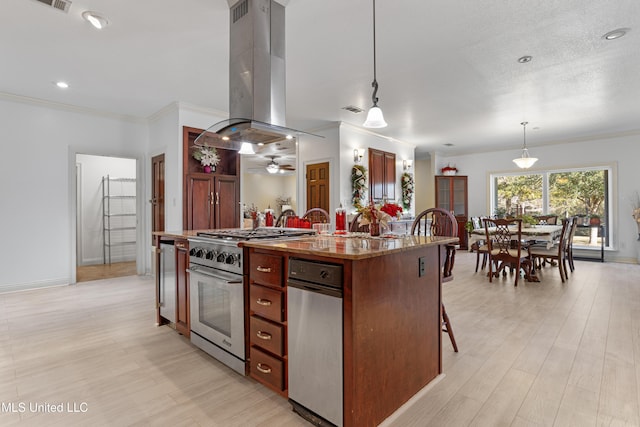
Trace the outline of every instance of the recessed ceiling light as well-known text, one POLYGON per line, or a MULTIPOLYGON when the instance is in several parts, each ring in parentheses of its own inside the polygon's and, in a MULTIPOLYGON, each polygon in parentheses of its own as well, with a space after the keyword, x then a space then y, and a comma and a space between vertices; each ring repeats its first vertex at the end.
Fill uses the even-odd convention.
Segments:
POLYGON ((628 33, 631 29, 629 28, 620 28, 611 31, 603 35, 602 38, 606 40, 614 40, 622 37, 628 33))
POLYGON ((289 134, 287 134, 286 137, 287 140, 289 140, 293 139, 293 136, 289 134))
POLYGON ((82 13, 82 17, 91 24, 91 25, 97 29, 102 29, 108 25, 108 20, 96 12, 90 11, 86 11, 82 13))
POLYGON ((526 55, 526 56, 519 57, 517 61, 520 63, 527 63, 532 61, 532 56, 526 55))
POLYGON ((69 87, 69 84, 63 81, 57 81, 59 82, 55 82, 55 84, 58 88, 65 89, 69 87))

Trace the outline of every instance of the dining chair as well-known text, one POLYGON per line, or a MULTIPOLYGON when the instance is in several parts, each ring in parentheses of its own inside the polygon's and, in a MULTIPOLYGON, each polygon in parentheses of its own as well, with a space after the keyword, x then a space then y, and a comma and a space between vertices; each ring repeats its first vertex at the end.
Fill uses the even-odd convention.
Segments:
MULTIPOLYGON (((448 211, 440 208, 430 208, 418 214, 412 223, 411 235, 437 236, 458 237, 457 219, 448 211)), ((443 254, 441 254, 442 260, 441 279, 443 283, 453 280, 452 270, 454 265, 456 248, 459 245, 450 244, 442 248, 443 254)), ((442 323, 442 331, 448 334, 455 352, 459 352, 449 317, 446 311, 444 303, 441 303, 442 323)))
POLYGON ((295 216, 296 214, 294 210, 292 209, 284 209, 278 217, 275 223, 275 227, 281 227, 285 225, 286 225, 286 217, 291 216, 295 216))
POLYGON ((562 219, 562 230, 559 241, 552 248, 547 248, 546 246, 536 245, 530 246, 529 251, 533 265, 535 265, 535 260, 543 258, 556 261, 562 282, 564 283, 568 277, 566 269, 566 260, 567 244, 570 232, 573 222, 573 218, 562 219))
POLYGON ((530 277, 531 271, 531 262, 528 250, 528 245, 525 245, 525 251, 523 254, 522 231, 522 219, 517 218, 507 219, 493 219, 485 218, 484 221, 487 246, 489 258, 488 262, 489 266, 489 279, 492 283, 493 276, 498 277, 501 271, 506 276, 506 268, 516 272, 514 286, 517 286, 520 274, 520 270, 524 269, 526 277, 530 277))
POLYGON ((557 215, 539 215, 537 216, 533 216, 533 218, 537 220, 539 224, 544 225, 557 225, 558 217, 557 215))
MULTIPOLYGON (((488 247, 484 239, 478 240, 471 244, 470 248, 472 252, 476 252, 476 262, 475 271, 477 273, 480 262, 480 256, 482 253, 482 265, 481 269, 484 270, 485 269, 488 256, 488 247)), ((474 230, 484 228, 483 221, 483 217, 472 217, 471 219, 473 226, 474 230)))
POLYGON ((305 212, 302 218, 309 220, 311 224, 318 223, 330 223, 330 217, 329 213, 325 210, 321 208, 311 208, 305 212))
POLYGON ((349 227, 349 231, 352 232, 369 232, 369 225, 360 225, 360 219, 362 216, 362 212, 358 212, 354 217, 351 222, 349 227))
MULTIPOLYGON (((575 217, 571 217, 572 221, 571 229, 567 238, 566 244, 565 255, 565 261, 568 262, 569 268, 572 273, 575 268, 574 264, 573 255, 573 241, 578 223, 578 218, 574 216, 575 217)), ((565 266, 565 272, 567 271, 565 266)))

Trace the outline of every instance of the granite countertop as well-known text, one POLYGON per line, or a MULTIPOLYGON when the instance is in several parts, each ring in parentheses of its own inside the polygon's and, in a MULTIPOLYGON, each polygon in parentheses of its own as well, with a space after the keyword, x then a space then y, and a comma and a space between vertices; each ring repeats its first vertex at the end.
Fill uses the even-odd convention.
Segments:
POLYGON ((404 236, 380 237, 374 237, 361 233, 354 233, 345 236, 321 235, 296 239, 276 240, 254 240, 242 242, 240 246, 294 253, 355 260, 376 257, 396 252, 411 250, 416 248, 460 242, 457 237, 404 236))

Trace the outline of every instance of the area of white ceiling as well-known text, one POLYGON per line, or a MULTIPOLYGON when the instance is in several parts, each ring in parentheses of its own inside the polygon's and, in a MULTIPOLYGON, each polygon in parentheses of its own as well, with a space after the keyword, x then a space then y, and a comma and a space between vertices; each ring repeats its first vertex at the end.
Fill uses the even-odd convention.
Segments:
MULTIPOLYGON (((640 131, 640 78, 640 2, 634 0, 486 1, 452 0, 438 2, 414 0, 377 0, 377 73, 379 102, 389 126, 375 132, 416 145, 418 154, 435 151, 454 153, 519 147, 522 141, 521 121, 529 121, 528 147, 596 136, 640 131), (611 42, 600 36, 621 26, 633 29, 625 36, 611 42), (533 55, 533 61, 522 65, 516 60, 523 55, 533 55)), ((226 0, 74 0, 67 15, 32 0, 5 0, 0 20, 0 92, 126 115, 147 117, 176 101, 227 112, 228 108, 229 7, 226 0), (84 10, 98 11, 110 20, 106 29, 98 32, 80 17, 84 10), (61 91, 52 82, 65 79, 71 87, 61 91)), ((344 121, 360 126, 367 112, 355 114, 341 108, 350 105, 366 109, 371 105, 371 82, 373 78, 372 0, 290 0, 286 6, 287 56, 287 126, 310 131, 331 121, 344 121)))

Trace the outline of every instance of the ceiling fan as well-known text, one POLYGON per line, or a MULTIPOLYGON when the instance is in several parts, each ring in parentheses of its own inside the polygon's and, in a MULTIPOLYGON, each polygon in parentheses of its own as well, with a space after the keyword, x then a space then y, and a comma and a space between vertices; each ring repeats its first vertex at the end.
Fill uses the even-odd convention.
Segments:
POLYGON ((281 165, 274 160, 279 157, 277 156, 265 156, 271 159, 271 160, 272 161, 267 164, 266 169, 270 174, 274 174, 280 172, 280 173, 284 173, 286 171, 295 171, 295 167, 291 165, 287 164, 283 164, 281 165))

